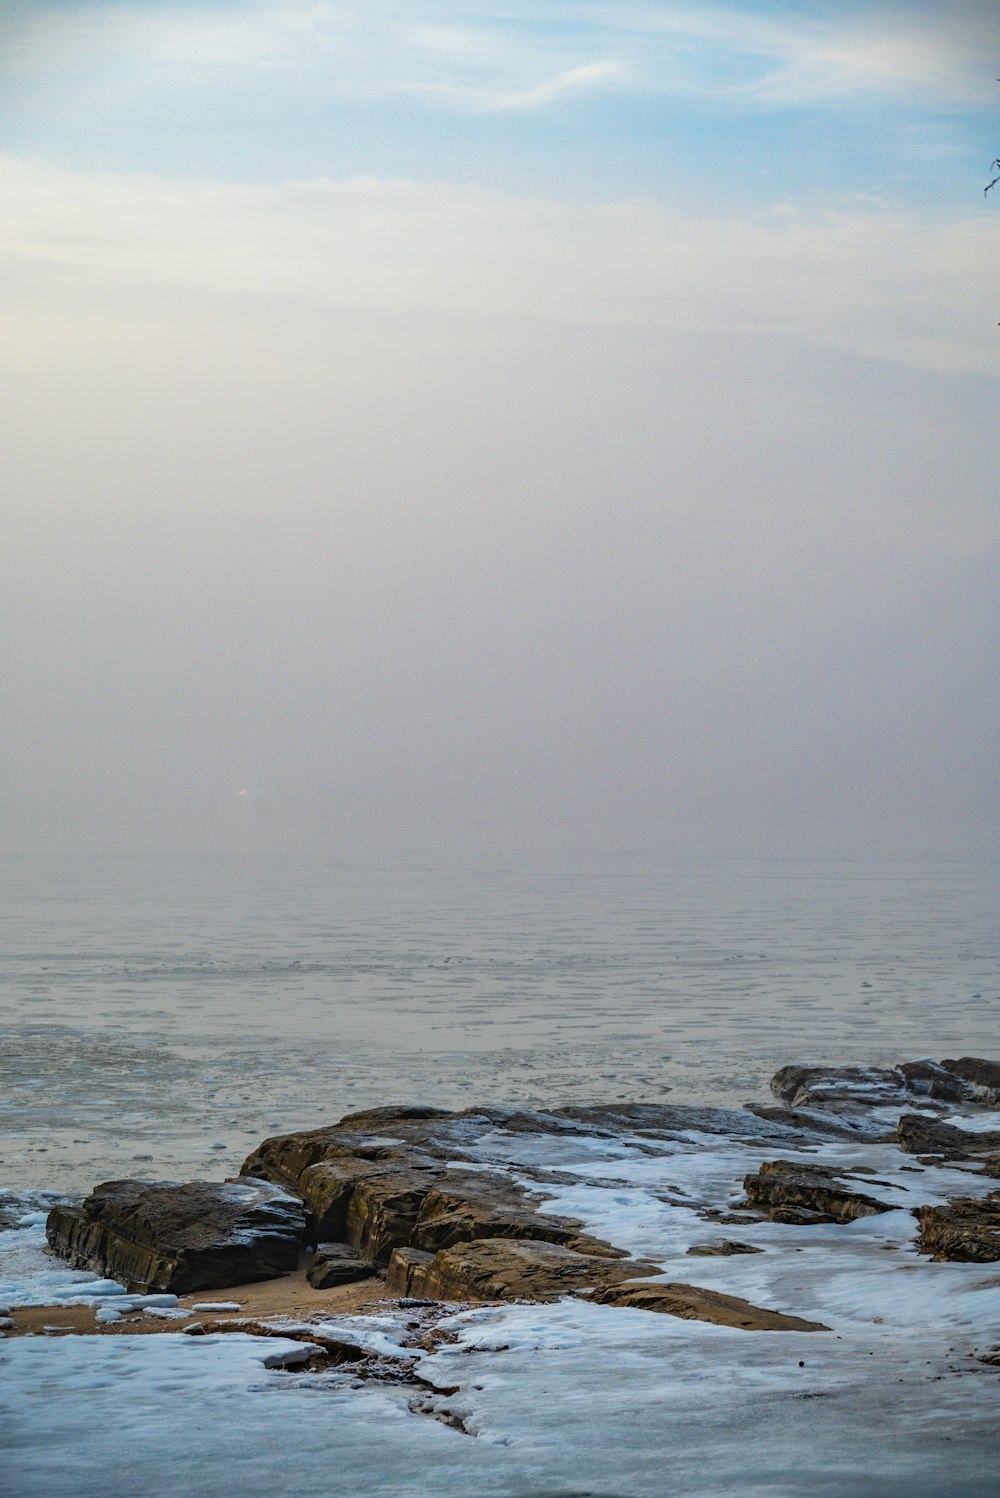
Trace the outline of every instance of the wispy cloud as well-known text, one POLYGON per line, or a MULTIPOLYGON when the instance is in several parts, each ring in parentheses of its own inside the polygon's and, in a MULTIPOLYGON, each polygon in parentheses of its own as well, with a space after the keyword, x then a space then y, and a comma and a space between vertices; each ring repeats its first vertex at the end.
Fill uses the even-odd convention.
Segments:
POLYGON ((853 13, 837 5, 796 16, 769 6, 596 3, 567 5, 561 0, 540 0, 529 8, 515 3, 486 13, 466 0, 438 0, 423 11, 437 22, 413 27, 408 6, 384 0, 362 10, 326 3, 313 8, 316 37, 331 43, 359 87, 430 94, 454 107, 483 108, 488 98, 530 97, 537 107, 553 102, 569 90, 546 86, 546 79, 578 78, 619 86, 626 77, 635 90, 768 106, 782 104, 813 105, 861 95, 919 94, 925 101, 987 107, 995 104, 993 71, 984 64, 990 33, 996 42, 996 23, 976 7, 950 15, 945 26, 938 10, 880 7, 853 13))
POLYGON ((631 72, 628 66, 619 62, 608 61, 590 63, 567 69, 533 84, 521 87, 475 87, 437 82, 411 86, 403 91, 426 95, 451 106, 484 113, 537 110, 569 96, 602 91, 626 86, 631 72))
POLYGON ((1000 247, 1000 216, 986 214, 958 222, 926 221, 855 206, 812 216, 787 208, 756 218, 696 217, 641 202, 593 205, 507 196, 478 189, 374 180, 315 180, 256 186, 72 171, 0 157, 0 261, 65 266, 103 279, 199 287, 225 294, 270 293, 356 309, 546 318, 571 322, 771 333, 920 367, 992 371, 996 367, 995 268, 1000 247))
POLYGON ((863 11, 830 3, 799 14, 771 5, 642 3, 602 0, 510 0, 501 7, 484 7, 471 0, 425 0, 417 20, 409 0, 316 0, 263 0, 244 9, 152 3, 126 8, 81 0, 69 21, 64 7, 45 4, 7 21, 4 50, 17 63, 44 55, 74 62, 90 48, 132 59, 216 69, 325 70, 341 96, 362 99, 409 96, 440 108, 473 112, 544 109, 575 95, 620 89, 750 107, 815 106, 856 97, 901 97, 957 107, 995 107, 995 67, 984 60, 997 50, 996 15, 973 1, 941 13, 940 8, 883 4, 863 11))
POLYGON ((775 13, 775 8, 670 5, 626 6, 607 14, 607 21, 646 61, 646 76, 666 89, 701 98, 761 105, 817 105, 855 96, 917 94, 926 102, 989 106, 995 104, 990 70, 983 65, 986 26, 976 10, 944 27, 939 13, 881 7, 858 13, 835 7, 796 16, 775 13))

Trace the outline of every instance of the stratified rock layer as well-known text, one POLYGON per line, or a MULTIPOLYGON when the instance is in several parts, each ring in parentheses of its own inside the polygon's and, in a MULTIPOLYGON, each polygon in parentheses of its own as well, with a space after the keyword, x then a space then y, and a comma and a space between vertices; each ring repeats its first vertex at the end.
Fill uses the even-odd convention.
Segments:
POLYGON ((414 1249, 397 1250, 389 1264, 388 1287, 399 1294, 443 1300, 553 1300, 564 1294, 619 1284, 640 1274, 652 1272, 656 1267, 629 1259, 621 1260, 583 1254, 547 1240, 501 1238, 466 1241, 431 1255, 414 1249))
MULTIPOLYGON (((537 1195, 498 1170, 479 1168, 477 1152, 484 1141, 512 1134, 648 1138, 652 1150, 663 1140, 686 1139, 692 1128, 741 1138, 746 1145, 803 1139, 803 1133, 759 1118, 744 1110, 683 1109, 651 1104, 620 1104, 534 1112, 494 1108, 451 1114, 431 1109, 386 1108, 349 1116, 333 1127, 266 1140, 245 1162, 244 1171, 278 1182, 301 1194, 319 1235, 342 1240, 387 1269, 388 1289, 401 1296, 440 1300, 548 1300, 563 1294, 605 1291, 658 1269, 628 1258, 622 1250, 584 1231, 579 1222, 539 1210, 537 1195)), ((662 1295, 649 1309, 670 1310, 662 1295)))
POLYGON ((991 1107, 1000 1104, 1000 1064, 981 1058, 964 1057, 956 1060, 905 1062, 893 1068, 812 1066, 794 1064, 783 1067, 772 1077, 771 1088, 775 1095, 793 1108, 834 1110, 840 1112, 862 1111, 876 1107, 902 1106, 918 1099, 945 1104, 969 1103, 991 1107))
POLYGON ((1000 1260, 1000 1192, 994 1192, 984 1199, 953 1199, 943 1206, 924 1206, 916 1210, 919 1227, 919 1251, 931 1255, 935 1261, 994 1262, 1000 1260))
POLYGON ((303 1204, 278 1187, 262 1181, 169 1183, 123 1180, 101 1184, 79 1207, 56 1206, 47 1217, 46 1234, 50 1247, 77 1268, 87 1268, 122 1282, 130 1290, 153 1290, 181 1294, 225 1287, 283 1275, 296 1267, 305 1227, 303 1204))
POLYGON ((967 1130, 920 1114, 904 1114, 898 1122, 898 1144, 903 1152, 934 1159, 968 1165, 988 1175, 1000 1176, 1000 1132, 967 1130))
POLYGON ((588 1133, 588 1126, 560 1115, 493 1109, 457 1114, 423 1108, 386 1108, 348 1116, 337 1125, 307 1134, 280 1136, 265 1141, 244 1163, 244 1173, 272 1180, 300 1193, 321 1237, 342 1240, 384 1268, 397 1248, 410 1247, 432 1253, 467 1242, 489 1239, 528 1239, 562 1245, 587 1257, 623 1258, 621 1250, 586 1233, 579 1222, 539 1211, 536 1198, 525 1188, 496 1171, 466 1169, 455 1162, 472 1155, 481 1137, 499 1128, 509 1132, 588 1133))
POLYGON ((889 1204, 847 1187, 833 1169, 806 1162, 780 1160, 762 1163, 758 1173, 747 1174, 744 1181, 748 1205, 762 1212, 772 1221, 793 1224, 824 1223, 843 1223, 891 1210, 889 1204))

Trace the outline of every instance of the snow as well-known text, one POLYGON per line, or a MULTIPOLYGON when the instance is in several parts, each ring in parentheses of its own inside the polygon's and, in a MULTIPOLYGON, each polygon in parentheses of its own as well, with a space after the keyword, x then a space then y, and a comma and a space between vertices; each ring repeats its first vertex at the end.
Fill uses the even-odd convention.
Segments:
MULTIPOLYGON (((406 1412, 413 1390, 359 1384, 349 1374, 297 1375, 293 1366, 311 1352, 307 1343, 229 1335, 23 1339, 0 1344, 0 1417, 6 1429, 5 1480, 19 1498, 130 1498, 138 1491, 155 1498, 239 1492, 253 1498, 350 1492, 377 1498, 446 1498, 589 1494, 621 1498, 659 1498, 669 1493, 725 1498, 797 1498, 804 1492, 863 1498, 995 1498, 997 1370, 973 1363, 964 1347, 949 1359, 954 1373, 922 1368, 876 1327, 862 1343, 818 1334, 755 1336, 723 1328, 567 1300, 553 1306, 520 1306, 462 1314, 450 1320, 459 1342, 423 1360, 422 1371, 437 1387, 461 1389, 430 1401, 464 1420, 477 1439, 406 1412)), ((330 1321, 322 1331, 346 1331, 346 1323, 330 1321)))
POLYGON ((947 1119, 948 1123, 969 1132, 1000 1132, 1000 1111, 982 1111, 975 1114, 950 1114, 947 1119))
POLYGON ((63 1261, 45 1254, 44 1223, 0 1233, 0 1299, 13 1306, 91 1304, 104 1297, 125 1295, 125 1288, 117 1282, 96 1276, 92 1272, 73 1270, 63 1261))
POLYGON ((164 1311, 178 1306, 178 1296, 166 1293, 131 1294, 119 1282, 94 1275, 91 1271, 74 1269, 47 1251, 44 1227, 46 1216, 42 1214, 28 1214, 20 1219, 22 1223, 31 1218, 29 1224, 0 1233, 0 1298, 7 1307, 22 1308, 34 1306, 81 1305, 115 1309, 120 1312, 139 1309, 164 1311))

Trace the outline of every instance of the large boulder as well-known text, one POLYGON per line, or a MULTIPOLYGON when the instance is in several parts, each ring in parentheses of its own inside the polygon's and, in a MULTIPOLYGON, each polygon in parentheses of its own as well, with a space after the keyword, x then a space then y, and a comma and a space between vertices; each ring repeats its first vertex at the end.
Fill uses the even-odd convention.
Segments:
MULTIPOLYGON (((562 1244, 593 1256, 622 1257, 620 1250, 582 1231, 580 1223, 540 1212, 531 1192, 495 1171, 463 1169, 455 1163, 470 1159, 479 1140, 499 1129, 513 1133, 589 1133, 591 1126, 561 1115, 494 1108, 458 1114, 430 1108, 385 1108, 347 1116, 340 1124, 308 1133, 274 1137, 264 1142, 244 1163, 243 1173, 287 1186, 301 1196, 319 1237, 343 1241, 384 1267, 395 1249, 410 1246, 431 1252, 473 1239, 526 1238, 562 1244)), ((643 1122, 660 1122, 662 1110, 650 1106, 642 1115, 643 1122)), ((616 1110, 596 1110, 617 1118, 616 1110)))
POLYGON ((915 1211, 919 1224, 919 1250, 937 1261, 992 1262, 1000 1260, 1000 1192, 994 1192, 983 1199, 954 1199, 942 1206, 922 1206, 915 1211))
POLYGON ((125 1180, 103 1183, 78 1207, 58 1205, 47 1215, 46 1236, 51 1249, 74 1265, 123 1282, 128 1290, 170 1292, 178 1294, 217 1289, 279 1276, 296 1268, 305 1230, 305 1214, 301 1203, 279 1187, 262 1181, 167 1183, 125 1180))
POLYGON ((744 1180, 748 1206, 759 1211, 773 1221, 792 1224, 843 1223, 892 1210, 890 1205, 846 1185, 833 1169, 809 1162, 779 1160, 762 1163, 759 1172, 748 1174, 744 1180))

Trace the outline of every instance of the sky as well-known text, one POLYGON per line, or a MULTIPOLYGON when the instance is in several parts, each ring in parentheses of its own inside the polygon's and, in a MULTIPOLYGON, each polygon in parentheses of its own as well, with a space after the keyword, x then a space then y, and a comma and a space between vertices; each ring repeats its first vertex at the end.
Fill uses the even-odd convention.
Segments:
POLYGON ((1000 194, 983 194, 1000 147, 1000 13, 994 0, 694 4, 660 0, 318 0, 9 0, 0 10, 0 467, 4 544, 0 551, 0 848, 17 853, 322 853, 397 848, 991 854, 998 850, 1000 194))

